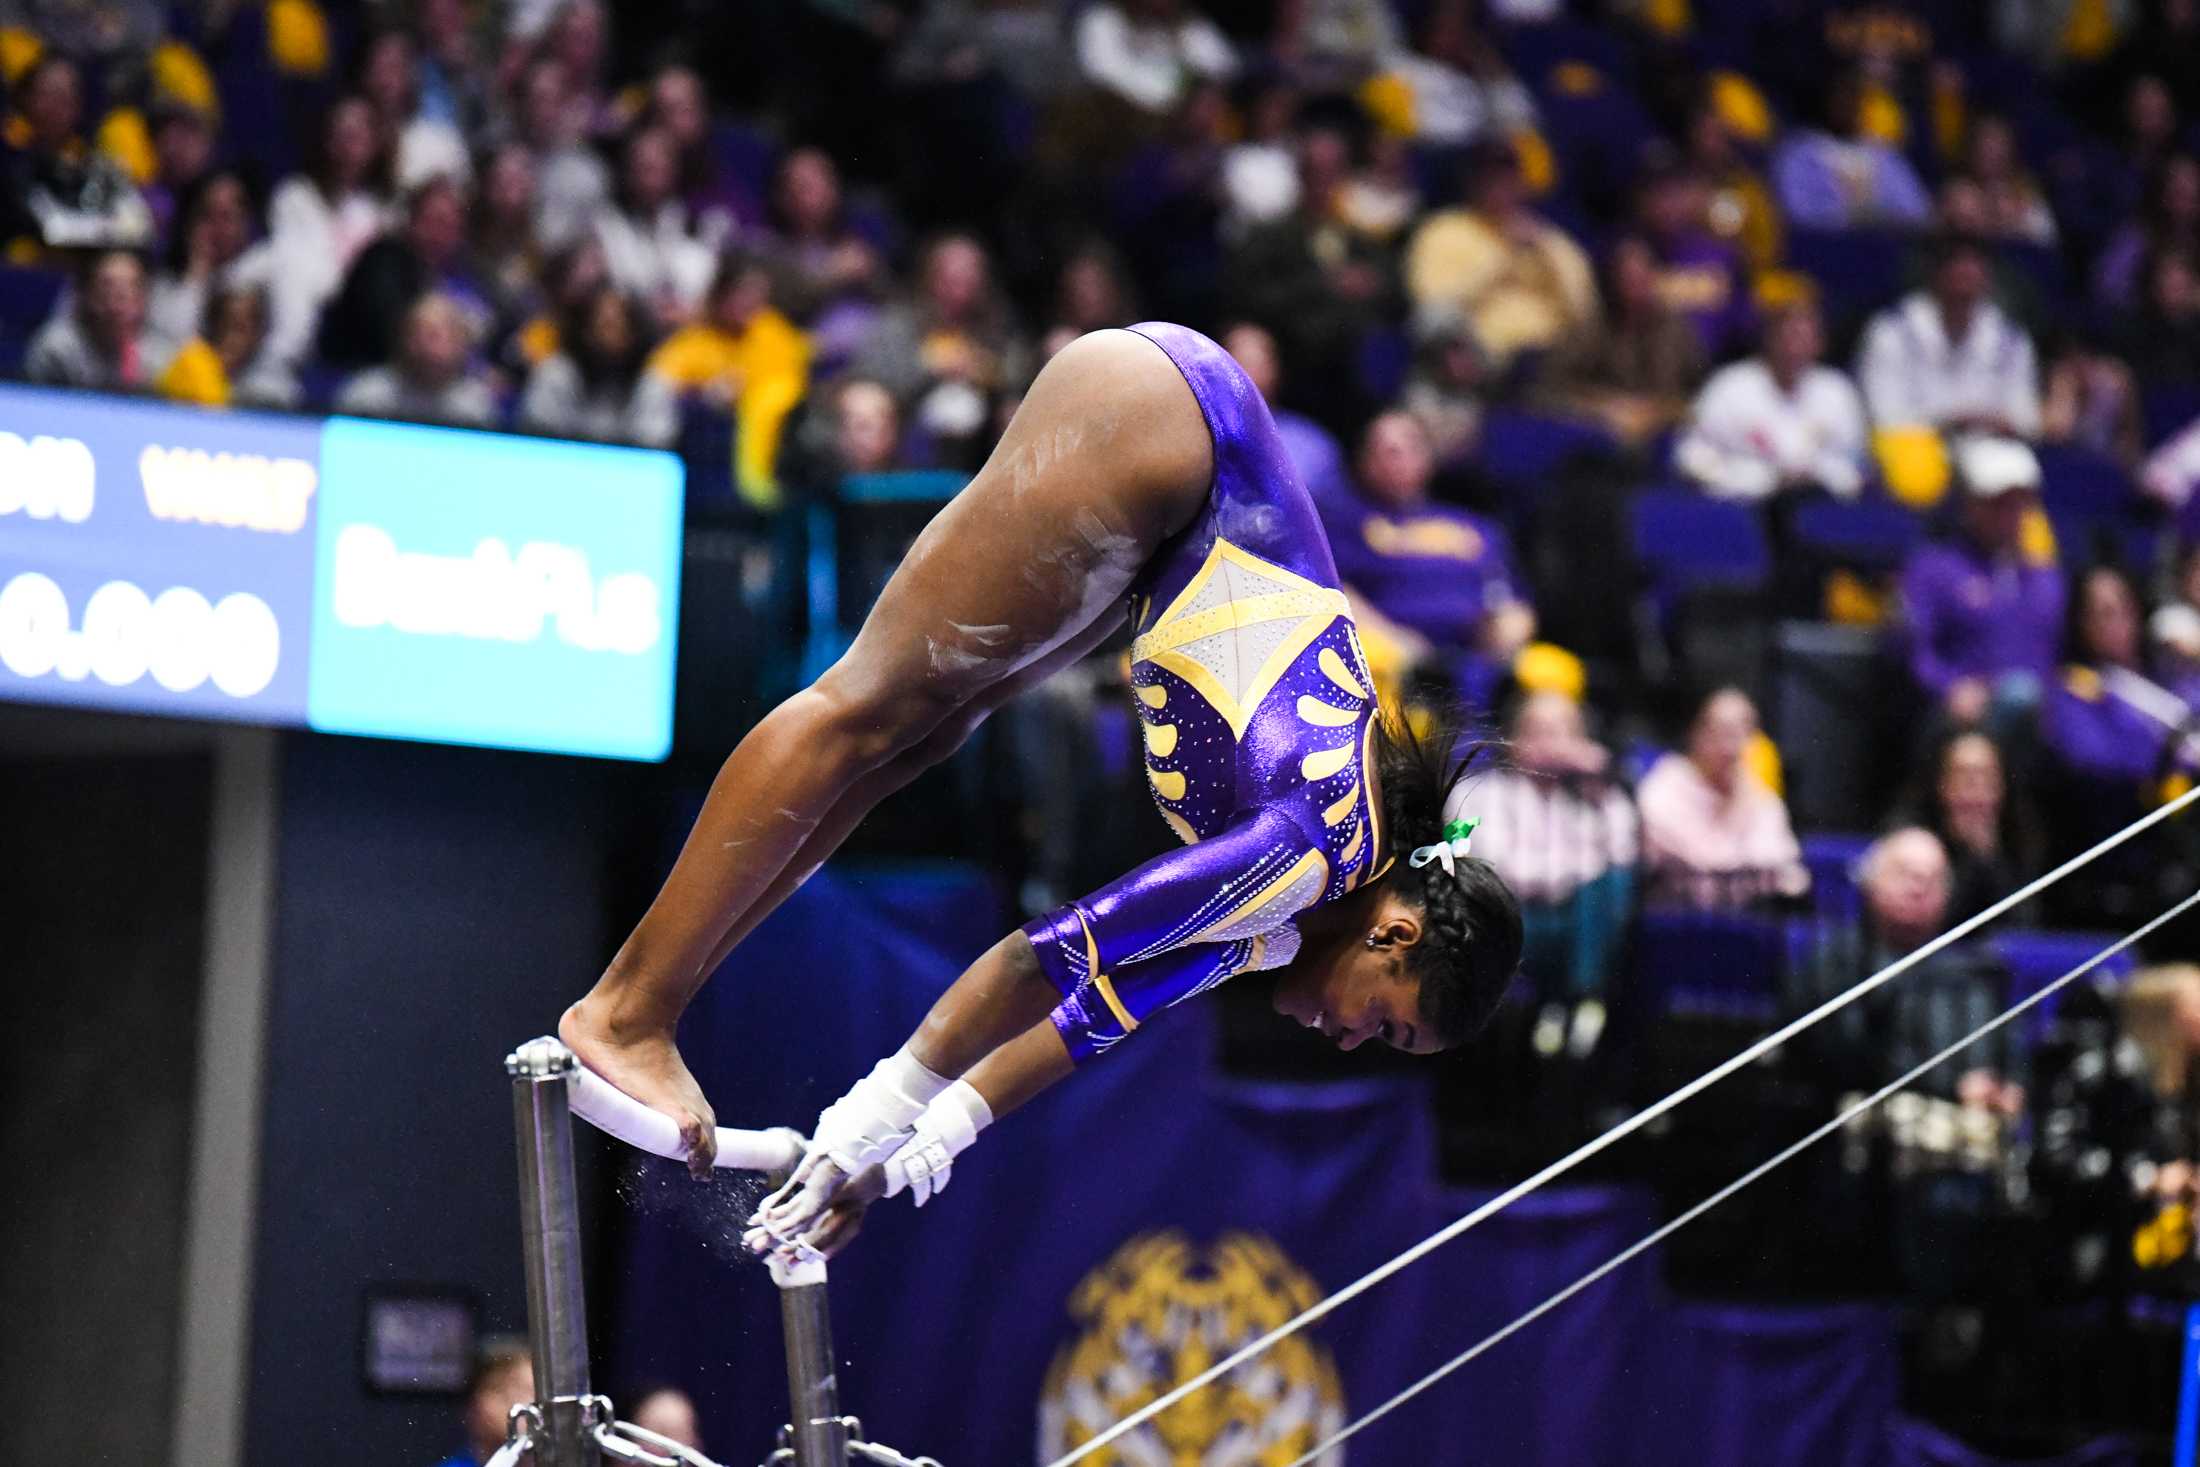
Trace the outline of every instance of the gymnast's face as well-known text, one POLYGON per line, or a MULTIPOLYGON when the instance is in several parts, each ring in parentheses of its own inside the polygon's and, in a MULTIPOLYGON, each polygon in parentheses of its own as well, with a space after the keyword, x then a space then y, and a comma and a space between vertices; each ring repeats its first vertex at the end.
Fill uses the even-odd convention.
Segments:
POLYGON ((1406 970, 1405 956, 1422 935, 1419 913, 1386 894, 1367 926, 1352 928, 1326 944, 1309 941, 1279 975, 1271 1000, 1275 1011, 1321 1033, 1346 1052, 1374 1040, 1411 1054, 1434 1054, 1441 1046, 1419 1010, 1419 980, 1406 970))

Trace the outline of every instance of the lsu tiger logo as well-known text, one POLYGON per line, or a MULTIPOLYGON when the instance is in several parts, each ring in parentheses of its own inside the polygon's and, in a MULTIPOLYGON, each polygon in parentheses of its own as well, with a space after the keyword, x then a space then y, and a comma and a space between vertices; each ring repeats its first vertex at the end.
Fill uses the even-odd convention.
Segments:
MULTIPOLYGON (((1089 1441, 1115 1422, 1319 1301, 1323 1291, 1270 1239, 1249 1233, 1229 1232, 1205 1251, 1174 1230, 1133 1236, 1078 1284, 1068 1304, 1079 1333, 1056 1354, 1044 1384, 1039 1423, 1039 1460, 1048 1461, 1089 1441)), ((1293 1335, 1088 1460, 1096 1467, 1285 1467, 1343 1426, 1346 1417, 1340 1380, 1330 1353, 1304 1335, 1293 1335)), ((1318 1467, 1344 1467, 1340 1446, 1320 1457, 1318 1467)))

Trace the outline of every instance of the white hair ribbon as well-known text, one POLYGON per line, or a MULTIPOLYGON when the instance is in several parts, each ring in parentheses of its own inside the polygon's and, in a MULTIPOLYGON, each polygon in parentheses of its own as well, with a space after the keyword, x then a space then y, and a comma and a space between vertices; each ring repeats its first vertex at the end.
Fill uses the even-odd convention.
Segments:
POLYGON ((1444 839, 1437 843, 1416 848, 1409 857, 1409 865, 1416 869, 1435 861, 1441 862, 1447 876, 1457 877, 1455 861, 1469 856, 1472 834, 1481 822, 1477 817, 1448 821, 1443 829, 1444 839))

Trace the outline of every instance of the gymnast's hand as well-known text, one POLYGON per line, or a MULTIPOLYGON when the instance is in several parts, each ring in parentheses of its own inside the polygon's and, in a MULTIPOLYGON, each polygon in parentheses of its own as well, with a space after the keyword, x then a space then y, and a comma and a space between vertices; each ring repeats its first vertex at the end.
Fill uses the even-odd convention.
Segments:
POLYGON ((678 1125, 691 1173, 698 1178, 709 1178, 717 1144, 714 1111, 679 1054, 670 1030, 626 1031, 604 1012, 603 1002, 591 996, 569 1008, 559 1022, 559 1037, 582 1063, 624 1094, 672 1118, 678 1125))
POLYGON ((863 1119, 849 1113, 855 1092, 821 1114, 813 1140, 790 1180, 756 1209, 747 1242, 758 1254, 799 1239, 807 1244, 812 1229, 822 1227, 830 1210, 845 1199, 861 1207, 872 1199, 862 1196, 857 1185, 872 1177, 878 1179, 876 1196, 885 1193, 884 1172, 879 1164, 915 1134, 910 1128, 894 1128, 875 1117, 863 1119))
POLYGON ((875 1166, 866 1169, 846 1184, 820 1218, 793 1245, 760 1226, 752 1226, 744 1235, 744 1244, 755 1254, 764 1255, 778 1249, 793 1255, 809 1249, 829 1260, 836 1256, 858 1237, 871 1204, 890 1193, 887 1168, 875 1166))
POLYGON ((907 1046, 878 1065, 819 1116, 809 1147, 789 1182, 759 1208, 751 1221, 770 1238, 782 1243, 801 1238, 831 1206, 850 1179, 887 1161, 909 1141, 928 1104, 950 1084, 919 1062, 907 1046))

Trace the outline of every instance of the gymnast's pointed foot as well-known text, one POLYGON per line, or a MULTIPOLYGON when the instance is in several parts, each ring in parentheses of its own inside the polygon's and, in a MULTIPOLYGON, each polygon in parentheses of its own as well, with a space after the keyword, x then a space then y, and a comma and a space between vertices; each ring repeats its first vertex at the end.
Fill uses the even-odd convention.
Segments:
POLYGON ((677 1050, 671 1028, 621 1023, 614 1001, 593 993, 566 1011, 558 1025, 559 1038, 572 1050, 581 1063, 628 1096, 672 1118, 678 1126, 691 1172, 698 1178, 709 1177, 716 1148, 715 1113, 677 1050))

